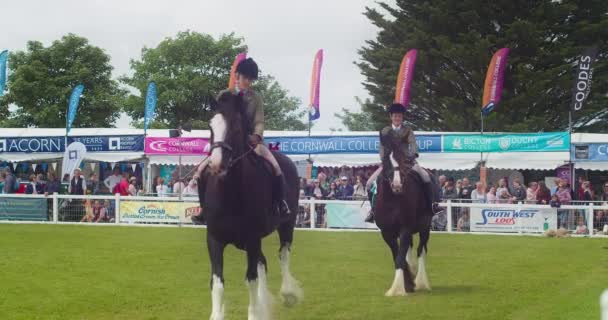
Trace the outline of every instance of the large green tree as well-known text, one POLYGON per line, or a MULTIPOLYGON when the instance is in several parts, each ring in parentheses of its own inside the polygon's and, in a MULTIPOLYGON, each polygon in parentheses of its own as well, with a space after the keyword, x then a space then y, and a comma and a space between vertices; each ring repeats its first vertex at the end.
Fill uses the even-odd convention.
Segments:
MULTIPOLYGON (((235 56, 239 53, 248 50, 241 39, 232 34, 222 36, 216 39, 209 35, 188 31, 179 33, 173 38, 167 38, 155 48, 143 48, 141 60, 131 60, 131 66, 134 72, 132 76, 122 78, 123 82, 139 90, 139 95, 130 95, 124 109, 133 118, 136 126, 141 127, 144 114, 144 99, 149 81, 154 80, 157 85, 158 96, 155 119, 150 126, 154 128, 174 128, 181 124, 190 121, 195 129, 206 129, 211 115, 209 97, 214 97, 217 93, 226 88, 229 80, 229 72, 235 56)), ((305 125, 297 119, 302 117, 304 111, 299 111, 300 101, 296 98, 292 97, 270 76, 261 76, 254 86, 264 99, 266 128, 277 130, 295 130, 304 129, 305 125)))
POLYGON ((365 78, 364 86, 372 97, 361 104, 362 113, 346 113, 341 117, 348 128, 377 130, 388 122, 384 107, 393 99, 398 68, 404 54, 411 48, 419 49, 412 90, 409 120, 415 128, 423 130, 480 131, 480 114, 483 85, 488 64, 494 52, 501 47, 510 47, 502 101, 485 122, 485 129, 495 131, 545 131, 564 130, 568 127, 568 114, 574 75, 574 63, 585 47, 596 44, 601 48, 596 64, 591 94, 582 111, 575 114, 575 131, 607 131, 608 122, 608 0, 500 0, 494 1, 460 0, 397 0, 395 6, 380 2, 381 11, 367 7, 365 15, 380 29, 376 39, 369 41, 360 51, 361 61, 358 65, 365 78), (360 119, 372 119, 366 123, 360 123, 360 119))
POLYGON ((120 89, 118 82, 110 78, 113 68, 110 62, 110 56, 98 47, 91 45, 87 39, 73 34, 68 34, 47 47, 37 41, 28 41, 26 51, 18 51, 10 54, 9 61, 8 93, 0 99, 0 112, 10 115, 0 120, 0 126, 9 127, 65 127, 69 97, 73 88, 80 83, 84 84, 85 90, 80 100, 78 113, 72 127, 111 127, 117 118, 126 92, 120 89), (14 106, 15 110, 9 114, 9 106, 14 106))
POLYGON ((280 86, 280 85, 271 75, 262 75, 259 79, 253 86, 256 91, 260 94, 264 103, 265 127, 266 130, 303 130, 307 129, 307 125, 301 120, 306 112, 306 110, 302 108, 302 104, 299 98, 288 95, 288 91, 280 86))
POLYGON ((236 37, 232 34, 220 36, 217 40, 210 35, 189 31, 179 32, 174 38, 166 38, 155 48, 142 48, 141 60, 131 60, 132 76, 122 78, 123 82, 139 90, 139 95, 130 95, 125 105, 125 111, 133 118, 135 123, 141 123, 144 115, 144 100, 148 83, 152 80, 156 81, 158 96, 155 117, 151 126, 158 128, 175 128, 180 124, 191 121, 196 129, 206 128, 210 115, 209 97, 213 96, 226 87, 229 80, 229 72, 235 56, 247 49, 241 38, 236 37))

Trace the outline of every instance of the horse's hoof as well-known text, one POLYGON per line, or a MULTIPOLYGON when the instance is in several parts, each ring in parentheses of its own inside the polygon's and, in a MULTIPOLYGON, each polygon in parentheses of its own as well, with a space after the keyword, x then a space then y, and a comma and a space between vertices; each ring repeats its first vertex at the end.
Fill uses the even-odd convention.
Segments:
POLYGON ((385 294, 386 297, 406 296, 407 294, 405 290, 397 290, 389 289, 385 294))
POLYGON ((298 304, 299 300, 298 296, 294 293, 282 293, 283 302, 284 306, 291 308, 298 304))

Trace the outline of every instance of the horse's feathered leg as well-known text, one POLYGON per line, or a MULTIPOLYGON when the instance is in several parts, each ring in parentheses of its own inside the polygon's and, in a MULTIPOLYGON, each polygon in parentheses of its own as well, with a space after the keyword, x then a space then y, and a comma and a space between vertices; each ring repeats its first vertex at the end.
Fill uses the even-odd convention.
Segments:
POLYGON ((302 300, 303 296, 303 292, 297 280, 292 275, 290 269, 290 264, 291 244, 293 240, 293 236, 294 226, 293 222, 289 221, 281 224, 278 229, 280 244, 279 255, 282 278, 282 282, 280 292, 284 305, 288 307, 292 307, 302 300))
POLYGON ((207 245, 211 263, 212 275, 211 283, 212 303, 212 311, 210 319, 213 320, 224 320, 224 312, 223 297, 224 289, 223 266, 223 255, 225 247, 225 244, 218 241, 209 233, 207 233, 207 245))
POLYGON ((271 316, 271 311, 270 306, 271 302, 271 298, 267 288, 266 277, 266 270, 265 259, 262 254, 261 249, 261 239, 258 238, 253 240, 248 241, 246 246, 248 265, 247 274, 246 274, 249 291, 250 304, 248 310, 248 320, 268 320, 271 316))
POLYGON ((405 289, 406 292, 414 292, 415 288, 413 287, 415 286, 410 268, 406 258, 407 252, 410 248, 412 240, 412 236, 411 232, 406 230, 401 232, 400 238, 399 251, 397 261, 398 268, 403 270, 404 275, 405 289))
POLYGON ((430 228, 425 228, 420 231, 420 242, 418 247, 417 254, 419 258, 418 269, 415 281, 416 289, 422 289, 431 290, 430 284, 428 278, 426 271, 426 258, 428 250, 427 245, 428 241, 430 237, 430 228))

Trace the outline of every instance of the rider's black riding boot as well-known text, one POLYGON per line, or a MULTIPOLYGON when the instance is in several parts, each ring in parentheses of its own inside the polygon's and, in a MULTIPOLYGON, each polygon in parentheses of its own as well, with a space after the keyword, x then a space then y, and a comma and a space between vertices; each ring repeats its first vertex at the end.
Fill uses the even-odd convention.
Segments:
POLYGON ((375 222, 373 209, 373 195, 371 191, 369 191, 367 192, 370 205, 370 210, 367 217, 365 218, 365 222, 372 223, 374 223, 375 222))
MULTIPOLYGON (((203 173, 197 182, 198 186, 199 198, 200 203, 204 205, 205 187, 204 177, 204 173, 203 173)), ((202 213, 196 216, 191 216, 191 221, 192 219, 193 224, 198 225, 206 224, 205 223, 202 213)))
POLYGON ((425 184, 424 182, 425 195, 428 202, 429 203, 433 213, 434 214, 440 211, 440 209, 438 205, 439 200, 438 197, 438 193, 435 186, 432 182, 426 182, 425 184))
POLYGON ((283 174, 274 177, 274 196, 278 198, 276 203, 278 207, 279 214, 282 216, 289 216, 291 212, 288 205, 287 201, 287 184, 285 178, 283 174))

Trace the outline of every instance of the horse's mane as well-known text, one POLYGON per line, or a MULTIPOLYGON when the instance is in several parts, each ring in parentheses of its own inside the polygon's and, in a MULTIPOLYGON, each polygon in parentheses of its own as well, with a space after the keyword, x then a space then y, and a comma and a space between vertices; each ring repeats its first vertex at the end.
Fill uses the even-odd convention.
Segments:
POLYGON ((227 128, 225 141, 232 147, 235 153, 240 154, 245 150, 247 134, 246 133, 246 117, 244 113, 243 98, 228 91, 227 91, 219 95, 217 102, 218 102, 218 106, 215 113, 221 114, 226 122, 227 128))

